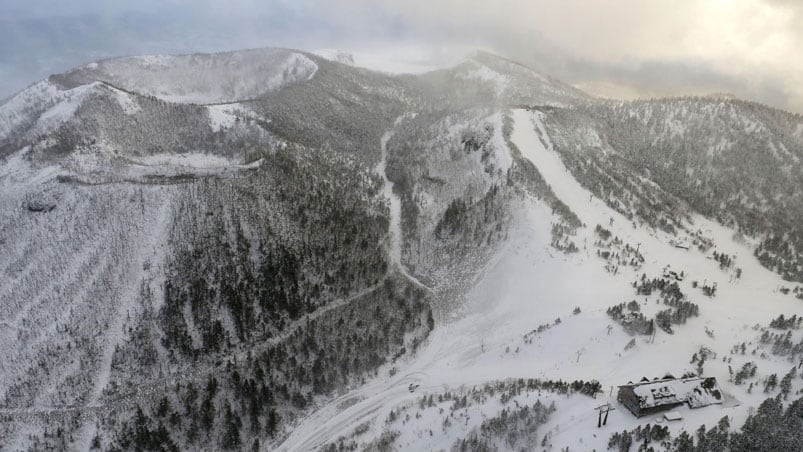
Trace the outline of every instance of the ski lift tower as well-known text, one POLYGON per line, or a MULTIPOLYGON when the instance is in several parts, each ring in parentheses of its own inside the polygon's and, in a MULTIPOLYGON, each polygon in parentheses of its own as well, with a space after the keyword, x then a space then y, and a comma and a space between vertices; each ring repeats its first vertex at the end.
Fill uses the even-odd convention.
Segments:
POLYGON ((598 411, 598 429, 602 426, 607 424, 608 414, 611 410, 612 411, 616 409, 609 403, 604 404, 599 406, 594 409, 598 411), (603 412, 605 416, 603 417, 603 412))

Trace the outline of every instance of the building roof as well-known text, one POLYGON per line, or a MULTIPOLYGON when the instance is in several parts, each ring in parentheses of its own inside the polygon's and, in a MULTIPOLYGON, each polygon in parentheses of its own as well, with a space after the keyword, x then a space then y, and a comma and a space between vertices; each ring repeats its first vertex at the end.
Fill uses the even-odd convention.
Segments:
POLYGON ((637 398, 641 409, 661 406, 678 404, 686 402, 693 408, 722 403, 722 393, 714 377, 692 377, 679 379, 669 378, 620 386, 620 387, 631 387, 637 398))

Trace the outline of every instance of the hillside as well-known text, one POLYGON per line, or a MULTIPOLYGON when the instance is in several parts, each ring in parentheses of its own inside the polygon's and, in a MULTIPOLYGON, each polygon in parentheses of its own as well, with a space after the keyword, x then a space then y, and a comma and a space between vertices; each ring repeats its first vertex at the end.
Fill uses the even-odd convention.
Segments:
MULTIPOLYGON (((787 375, 800 359, 800 345, 788 351, 772 342, 786 333, 772 320, 782 313, 799 313, 801 301, 776 289, 783 281, 751 258, 748 247, 732 240, 733 231, 695 214, 692 220, 722 252, 745 256, 741 278, 701 251, 678 248, 670 244, 674 236, 659 229, 633 228, 631 221, 597 198, 572 176, 554 149, 550 137, 542 133, 544 114, 514 109, 512 141, 526 159, 540 169, 555 195, 566 203, 586 226, 574 230, 577 250, 564 255, 549 242, 560 220, 535 198, 519 200, 508 238, 486 265, 481 276, 447 324, 433 331, 429 344, 400 371, 340 397, 298 426, 281 450, 310 450, 332 443, 331 451, 384 445, 403 450, 461 450, 463 442, 472 450, 493 446, 503 450, 534 447, 606 450, 610 435, 662 422, 661 414, 637 420, 616 399, 616 386, 642 378, 701 371, 718 379, 727 393, 725 405, 682 411, 683 421, 667 424, 670 440, 727 416, 732 427, 742 426, 750 410, 779 389, 765 389, 769 377, 787 375), (654 337, 627 330, 612 317, 610 308, 633 301, 637 312, 660 320, 662 311, 682 309, 666 300, 663 290, 641 295, 634 287, 644 275, 664 282, 667 267, 686 276, 677 286, 684 302, 696 305, 699 313, 656 330, 654 337), (605 427, 596 430, 596 407, 610 401, 616 408, 605 427), (519 411, 535 402, 556 407, 548 416, 519 411), (735 371, 754 364, 759 372, 734 380, 735 371), (514 412, 530 426, 522 430, 504 417, 514 412), (769 313, 757 317, 755 299, 759 293, 769 313), (716 294, 708 297, 700 288, 716 283, 716 294), (589 381, 599 385, 598 392, 584 392, 589 381), (741 343, 747 344, 747 353, 739 352, 741 343)), ((799 370, 794 370, 789 397, 800 392, 799 370)), ((799 327, 792 327, 790 344, 802 341, 799 327)))
POLYGON ((556 146, 569 162, 573 172, 599 197, 609 200, 615 208, 631 219, 636 218, 669 231, 681 225, 677 222, 684 212, 695 212, 715 220, 759 242, 754 252, 762 264, 791 281, 803 282, 803 243, 799 219, 803 217, 803 167, 800 162, 803 157, 803 117, 763 106, 736 100, 691 98, 623 103, 604 102, 581 108, 556 110, 547 115, 546 126, 556 138, 556 146), (668 196, 655 193, 645 196, 638 178, 647 177, 668 196), (655 211, 675 211, 675 217, 660 218, 655 211), (655 209, 654 205, 663 203, 672 207, 668 209, 655 209))
POLYGON ((392 75, 290 49, 260 49, 207 55, 128 57, 100 61, 39 81, 0 106, 0 346, 9 351, 0 363, 0 443, 5 450, 246 450, 414 450, 603 449, 662 417, 635 418, 616 399, 616 386, 641 379, 695 373, 716 377, 727 401, 721 405, 682 410, 683 420, 668 425, 665 450, 682 450, 683 434, 730 419, 710 435, 754 440, 764 434, 750 413, 767 398, 781 397, 759 414, 781 419, 800 393, 801 325, 803 250, 799 223, 803 177, 803 120, 798 116, 737 100, 690 98, 623 103, 598 100, 520 64, 488 53, 475 53, 456 66, 420 74, 392 75), (594 430, 595 407, 609 401, 615 408, 606 427, 594 430))

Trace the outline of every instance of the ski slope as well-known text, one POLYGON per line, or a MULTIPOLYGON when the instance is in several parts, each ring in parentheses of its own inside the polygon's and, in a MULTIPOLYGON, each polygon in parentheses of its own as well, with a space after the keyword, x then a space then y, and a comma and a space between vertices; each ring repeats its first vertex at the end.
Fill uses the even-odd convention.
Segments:
MULTIPOLYGON (((388 429, 384 421, 393 408, 412 405, 421 396, 511 378, 575 379, 600 380, 605 392, 595 400, 581 395, 556 400, 557 410, 539 434, 549 433, 552 447, 576 450, 605 450, 610 433, 657 421, 660 415, 635 418, 616 402, 616 385, 695 369, 689 358, 704 345, 718 355, 705 363, 705 375, 715 376, 729 397, 727 404, 696 409, 680 408, 683 420, 669 424, 670 431, 693 430, 703 424, 710 426, 727 414, 735 427, 767 396, 759 390, 747 395, 745 386, 729 384, 728 364, 722 361, 736 343, 755 341, 759 333, 751 328, 756 324, 765 325, 779 314, 800 313, 800 301, 776 291, 784 281, 758 264, 747 247, 734 241, 732 231, 699 217, 693 224, 714 241, 717 250, 738 256, 736 264, 744 270, 739 280, 701 252, 673 247, 667 234, 633 224, 594 197, 571 175, 550 143, 538 113, 515 109, 512 113, 515 125, 512 140, 526 158, 535 164, 558 198, 567 204, 585 224, 573 238, 580 251, 566 256, 550 247, 553 214, 535 199, 522 199, 507 242, 489 262, 459 308, 445 324, 437 325, 426 344, 391 376, 388 367, 380 372, 380 376, 324 405, 302 420, 278 449, 284 451, 315 450, 344 435, 364 444, 379 437, 388 429), (644 273, 649 277, 659 277, 666 266, 688 276, 679 284, 689 300, 699 305, 701 314, 676 327, 672 336, 659 329, 651 344, 647 336, 635 336, 635 347, 624 349, 633 338, 606 315, 607 307, 637 299, 644 313, 651 315, 667 306, 657 304, 657 297, 636 296, 631 283, 644 273), (625 242, 638 247, 646 260, 640 269, 626 267, 614 274, 604 269, 605 261, 596 255, 594 227, 599 223, 625 242), (595 407, 609 401, 616 407, 605 426, 598 430, 595 407), (692 287, 691 280, 718 282, 717 296, 711 299, 692 287), (522 337, 544 323, 552 325, 526 342, 522 337), (407 389, 410 384, 420 385, 413 393, 407 389), (573 315, 576 306, 582 312, 573 315)), ((406 421, 393 446, 401 450, 441 450, 463 435, 483 417, 493 415, 494 406, 487 406, 467 417, 465 425, 439 429, 434 437, 420 433, 441 421, 430 416, 406 421)), ((760 376, 775 372, 782 376, 792 365, 779 358, 732 355, 734 370, 747 361, 757 361, 760 376)))

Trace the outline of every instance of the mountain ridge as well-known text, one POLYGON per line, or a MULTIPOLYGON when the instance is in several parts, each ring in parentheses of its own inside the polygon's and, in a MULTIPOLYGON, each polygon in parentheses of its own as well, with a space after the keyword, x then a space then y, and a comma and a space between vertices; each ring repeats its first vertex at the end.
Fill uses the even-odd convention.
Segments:
MULTIPOLYGON (((493 431, 517 403, 531 407, 544 396, 525 448, 545 442, 584 448, 557 433, 562 429, 601 449, 607 439, 572 430, 603 390, 636 371, 662 372, 702 361, 728 391, 756 406, 761 396, 730 380, 730 363, 706 356, 716 352, 743 366, 752 358, 762 368, 751 384, 782 374, 796 355, 797 328, 776 348, 754 337, 778 329, 766 323, 780 312, 791 315, 803 294, 803 235, 794 221, 803 191, 801 117, 744 101, 685 98, 630 102, 602 101, 509 60, 483 53, 456 66, 420 74, 390 75, 287 49, 256 49, 240 53, 104 60, 39 82, 0 106, 0 347, 10 351, 0 367, 0 441, 11 449, 195 449, 422 448, 429 437, 446 448, 493 431), (652 326, 658 343, 615 315, 625 309, 652 326), (756 320, 749 297, 766 300, 767 319, 756 320), (734 341, 749 344, 764 355, 733 353, 734 341), (174 90, 195 67, 204 76, 174 90), (666 354, 666 364, 650 358, 653 352, 666 354), (569 388, 558 380, 577 379, 569 388)), ((711 425, 717 412, 707 409, 688 416, 711 425)), ((494 432, 487 438, 502 449, 515 446, 494 432)), ((730 412, 741 424, 749 414, 745 405, 730 412)), ((617 426, 642 426, 616 412, 617 426)))

